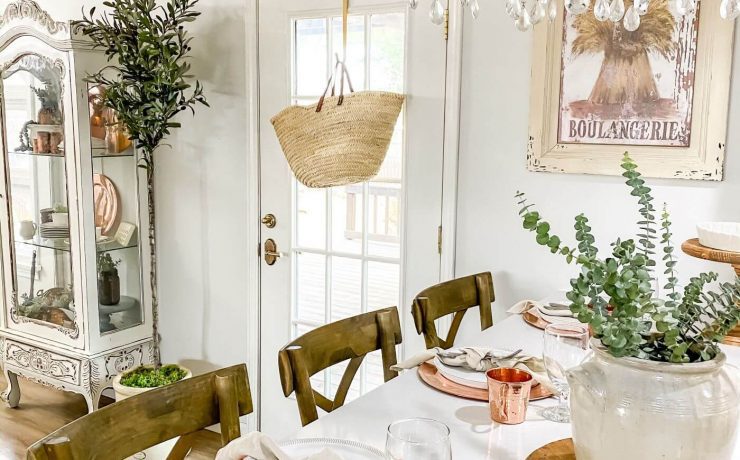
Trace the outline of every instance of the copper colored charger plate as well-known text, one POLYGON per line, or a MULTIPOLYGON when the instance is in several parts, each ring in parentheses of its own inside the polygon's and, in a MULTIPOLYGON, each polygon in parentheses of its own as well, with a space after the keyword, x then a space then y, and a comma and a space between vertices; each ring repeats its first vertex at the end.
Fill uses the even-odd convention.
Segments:
MULTIPOLYGON (((418 367, 418 372, 422 380, 429 385, 434 388, 445 393, 464 398, 488 402, 488 391, 483 389, 471 387, 459 384, 448 379, 438 372, 437 367, 430 363, 423 363, 418 367)), ((549 391, 542 385, 536 385, 531 390, 530 397, 530 401, 544 399, 553 396, 553 393, 549 391)))
POLYGON ((571 438, 568 438, 550 443, 536 450, 527 457, 527 460, 576 460, 575 452, 573 442, 571 438))

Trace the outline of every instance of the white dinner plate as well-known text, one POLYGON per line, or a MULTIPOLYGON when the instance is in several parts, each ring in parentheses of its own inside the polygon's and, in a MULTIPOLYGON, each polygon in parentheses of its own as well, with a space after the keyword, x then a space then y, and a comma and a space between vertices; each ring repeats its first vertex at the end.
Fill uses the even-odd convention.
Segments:
POLYGON ((328 438, 312 438, 310 439, 298 439, 279 443, 282 450, 289 456, 293 458, 302 460, 312 455, 316 455, 326 448, 330 450, 344 460, 383 460, 385 457, 383 452, 375 448, 359 442, 347 440, 328 438))

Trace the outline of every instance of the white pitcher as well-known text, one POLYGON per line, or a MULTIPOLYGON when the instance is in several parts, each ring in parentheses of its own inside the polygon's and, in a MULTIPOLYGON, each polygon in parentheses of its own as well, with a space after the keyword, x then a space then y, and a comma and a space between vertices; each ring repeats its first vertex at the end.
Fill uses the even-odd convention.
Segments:
POLYGON ((37 224, 30 220, 24 220, 20 222, 19 231, 20 236, 25 240, 32 239, 36 233, 37 229, 37 224))
POLYGON ((652 460, 659 459, 682 460, 732 460, 740 413, 740 380, 737 369, 725 364, 725 355, 721 353, 712 361, 688 364, 674 364, 630 358, 615 358, 596 340, 592 340, 594 354, 590 360, 566 373, 571 390, 570 402, 574 444, 578 460, 652 460))

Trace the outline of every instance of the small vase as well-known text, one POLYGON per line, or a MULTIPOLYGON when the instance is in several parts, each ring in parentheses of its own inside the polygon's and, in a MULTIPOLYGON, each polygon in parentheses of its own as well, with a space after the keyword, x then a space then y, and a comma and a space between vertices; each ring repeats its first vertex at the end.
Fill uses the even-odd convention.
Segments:
POLYGON ((570 401, 574 444, 578 460, 649 460, 660 459, 683 460, 730 460, 733 456, 740 413, 740 379, 735 368, 724 366, 726 356, 721 353, 711 361, 698 363, 678 364, 651 361, 632 358, 614 358, 598 340, 592 340, 594 354, 586 363, 566 373, 571 390, 570 401))
POLYGON ((117 305, 120 301, 120 279, 118 275, 117 269, 109 271, 100 272, 98 276, 98 287, 99 303, 103 305, 117 305))

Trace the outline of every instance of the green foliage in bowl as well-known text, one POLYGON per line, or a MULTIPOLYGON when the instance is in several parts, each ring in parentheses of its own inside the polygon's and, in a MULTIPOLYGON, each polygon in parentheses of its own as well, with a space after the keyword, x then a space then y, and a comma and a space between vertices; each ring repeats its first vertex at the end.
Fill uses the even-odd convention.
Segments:
POLYGON ((121 385, 136 388, 157 388, 171 384, 181 380, 187 375, 186 371, 177 365, 167 365, 157 369, 150 367, 139 367, 123 375, 120 381, 121 385))
POLYGON ((577 278, 571 280, 571 289, 567 296, 571 303, 571 310, 581 322, 590 324, 596 337, 615 357, 633 357, 655 361, 678 363, 700 362, 714 359, 719 352, 718 344, 740 321, 740 276, 732 283, 717 283, 717 273, 702 273, 690 279, 683 291, 679 290, 669 214, 665 205, 658 221, 651 189, 646 186, 634 161, 625 153, 622 165, 626 182, 639 205, 638 231, 636 238, 618 239, 611 244, 612 250, 609 256, 601 259, 587 217, 582 214, 575 218, 575 231, 576 247, 566 246, 559 237, 551 233, 551 225, 528 203, 524 193, 517 193, 524 228, 535 233, 537 243, 548 248, 552 253, 564 256, 567 262, 579 264, 582 270, 577 278), (654 288, 659 256, 666 282, 663 287, 667 293, 665 300, 657 298, 654 288), (715 290, 709 290, 710 285, 715 285, 715 290))

